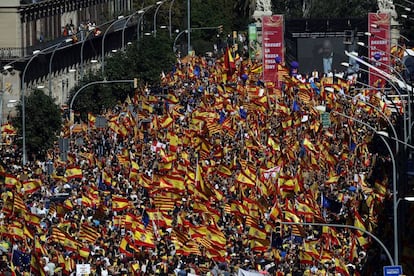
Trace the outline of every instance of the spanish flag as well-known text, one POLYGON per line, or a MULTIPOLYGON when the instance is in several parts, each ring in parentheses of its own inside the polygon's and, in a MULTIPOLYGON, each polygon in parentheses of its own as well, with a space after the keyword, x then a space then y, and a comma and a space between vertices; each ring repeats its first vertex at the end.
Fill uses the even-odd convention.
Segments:
POLYGON ((29 194, 35 193, 37 191, 41 188, 42 183, 40 179, 30 179, 26 181, 25 181, 22 183, 24 191, 24 193, 29 194))
POLYGON ((93 114, 89 112, 88 115, 88 124, 90 128, 95 128, 96 116, 93 114))
POLYGON ((16 176, 10 174, 6 174, 5 178, 4 183, 7 188, 12 188, 10 189, 16 188, 17 190, 20 185, 21 185, 19 180, 18 180, 16 176))
POLYGON ((139 231, 135 231, 134 236, 135 243, 137 246, 141 246, 145 247, 154 248, 156 247, 154 241, 154 236, 151 232, 147 231, 143 232, 139 231))
POLYGON ((82 170, 80 167, 67 167, 65 173, 65 178, 66 176, 67 180, 76 179, 82 179, 83 175, 82 170))
POLYGON ((129 205, 129 200, 121 196, 116 195, 112 195, 112 210, 117 212, 120 211, 128 209, 129 205))
POLYGON ((80 248, 79 248, 78 252, 81 257, 85 259, 88 259, 90 254, 90 249, 86 247, 82 247, 80 248))
POLYGON ((133 245, 130 241, 130 240, 125 237, 121 240, 119 247, 119 251, 124 254, 128 257, 133 257, 135 252, 136 251, 134 246, 133 245))

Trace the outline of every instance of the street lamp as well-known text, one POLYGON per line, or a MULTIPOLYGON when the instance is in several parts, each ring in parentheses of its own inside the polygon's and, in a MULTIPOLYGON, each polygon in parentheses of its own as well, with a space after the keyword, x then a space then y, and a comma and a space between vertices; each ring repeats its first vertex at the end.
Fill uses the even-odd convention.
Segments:
POLYGON ((173 0, 170 2, 169 13, 169 34, 171 40, 172 37, 172 7, 174 3, 175 0, 173 0))
MULTIPOLYGON (((98 84, 104 84, 123 83, 134 83, 134 82, 133 78, 132 80, 104 80, 91 82, 84 85, 77 90, 73 95, 70 102, 69 107, 69 116, 70 120, 72 120, 73 106, 73 105, 78 94, 88 87, 91 86, 98 84)), ((72 136, 72 128, 70 128, 70 136, 72 136)))
POLYGON ((122 42, 121 44, 123 50, 125 46, 125 30, 129 22, 136 14, 140 14, 141 10, 137 10, 139 11, 136 11, 132 14, 127 17, 127 19, 124 24, 122 32, 122 42))
POLYGON ((175 53, 177 49, 176 48, 176 43, 178 39, 183 33, 187 33, 188 31, 189 30, 184 30, 179 33, 177 35, 174 41, 173 46, 173 52, 175 53))
POLYGON ((141 15, 138 20, 137 29, 137 47, 139 47, 139 40, 141 35, 140 32, 141 23, 142 23, 145 13, 151 8, 155 6, 153 5, 149 6, 148 7, 148 8, 144 10, 145 9, 141 9, 144 11, 139 13, 141 14, 141 15))
MULTIPOLYGON (((175 53, 176 49, 176 43, 179 37, 184 33, 189 33, 189 32, 188 28, 187 30, 184 30, 178 33, 174 41, 173 46, 173 50, 175 53)), ((213 27, 199 27, 193 28, 190 30, 210 30, 217 29, 221 26, 215 26, 213 27)))
POLYGON ((405 19, 412 20, 413 22, 414 19, 405 14, 402 14, 401 17, 405 19))
MULTIPOLYGON (((151 6, 146 7, 135 12, 133 14, 129 15, 124 25, 122 33, 122 49, 124 49, 125 45, 125 30, 129 22, 134 16, 138 14, 139 15, 143 14, 144 12, 152 7, 153 7, 153 5, 149 5, 151 6)), ((138 18, 137 27, 139 30, 139 20, 138 18)), ((138 35, 138 32, 137 33, 138 35)))
POLYGON ((50 58, 49 65, 49 87, 48 85, 49 92, 49 96, 52 97, 52 64, 53 58, 57 49, 59 49, 62 44, 71 42, 74 40, 71 38, 69 38, 62 41, 58 44, 57 44, 52 53, 50 58))
POLYGON ((27 162, 26 138, 26 128, 25 107, 25 92, 26 88, 25 81, 25 76, 30 63, 43 51, 37 50, 35 51, 34 51, 32 56, 27 63, 23 71, 22 75, 21 84, 22 110, 22 160, 23 166, 25 166, 27 162))
POLYGON ((102 76, 104 79, 105 74, 104 69, 105 71, 105 51, 104 53, 105 47, 105 39, 108 32, 111 28, 111 27, 117 23, 122 20, 124 20, 124 16, 120 15, 117 19, 112 22, 105 31, 102 40, 102 51, 101 56, 102 54, 101 65, 102 76))
POLYGON ((156 22, 157 14, 161 6, 165 1, 158 1, 157 3, 156 1, 157 8, 154 14, 154 21, 153 32, 153 36, 156 37, 156 31, 157 33, 156 26, 156 22))
POLYGON ((187 36, 187 54, 189 54, 191 50, 191 5, 190 0, 187 0, 187 31, 188 29, 187 36))

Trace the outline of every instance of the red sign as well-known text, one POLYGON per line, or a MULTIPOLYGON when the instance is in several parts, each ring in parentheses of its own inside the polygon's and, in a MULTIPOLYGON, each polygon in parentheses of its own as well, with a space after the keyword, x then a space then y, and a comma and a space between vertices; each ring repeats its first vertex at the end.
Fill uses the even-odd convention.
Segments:
MULTIPOLYGON (((369 51, 368 56, 372 64, 379 69, 387 73, 390 73, 390 52, 391 48, 390 44, 391 40, 390 33, 390 20, 391 18, 389 13, 368 13, 368 30, 371 35, 369 36, 368 41, 369 51)), ((370 68, 369 69, 369 84, 372 86, 377 87, 385 85, 384 77, 381 76, 380 73, 370 68)))
POLYGON ((262 16, 262 49, 263 61, 263 77, 264 81, 268 81, 277 82, 277 70, 278 68, 276 60, 277 58, 279 62, 284 62, 284 22, 283 15, 274 15, 270 16, 262 16))

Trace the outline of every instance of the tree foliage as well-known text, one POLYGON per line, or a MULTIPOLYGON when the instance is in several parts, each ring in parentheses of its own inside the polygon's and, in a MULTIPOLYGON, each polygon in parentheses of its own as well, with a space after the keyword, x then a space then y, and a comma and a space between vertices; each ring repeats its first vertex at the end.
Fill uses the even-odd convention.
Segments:
MULTIPOLYGON (((55 100, 40 90, 36 90, 26 97, 25 106, 25 134, 27 155, 30 160, 36 158, 43 160, 48 149, 52 147, 57 138, 62 126, 61 125, 62 120, 60 108, 58 106, 54 101, 55 100)), ((23 137, 22 128, 22 103, 20 102, 17 107, 17 116, 13 118, 12 123, 17 129, 17 133, 19 137, 23 137)), ((18 139, 19 143, 21 143, 22 139, 18 139)))
POLYGON ((323 0, 272 0, 273 12, 275 13, 284 14, 288 18, 326 18, 361 17, 366 16, 368 12, 372 12, 377 10, 377 0, 333 0, 329 1, 323 0))
MULTIPOLYGON (((152 86, 157 86, 160 82, 160 73, 170 71, 175 61, 175 56, 172 50, 172 45, 168 33, 160 31, 158 37, 148 36, 142 37, 137 45, 137 41, 126 47, 125 51, 118 51, 111 56, 105 59, 106 63, 105 68, 105 78, 112 81, 121 80, 132 80, 137 77, 138 82, 152 86)), ((72 109, 81 113, 81 120, 86 120, 87 112, 98 114, 104 109, 112 107, 119 102, 123 102, 128 95, 132 97, 132 84, 118 83, 110 84, 98 84, 89 86, 80 92, 76 97, 72 109)), ((95 72, 90 71, 79 84, 72 89, 70 93, 70 101, 76 92, 90 82, 98 81, 102 81, 101 71, 95 72)))

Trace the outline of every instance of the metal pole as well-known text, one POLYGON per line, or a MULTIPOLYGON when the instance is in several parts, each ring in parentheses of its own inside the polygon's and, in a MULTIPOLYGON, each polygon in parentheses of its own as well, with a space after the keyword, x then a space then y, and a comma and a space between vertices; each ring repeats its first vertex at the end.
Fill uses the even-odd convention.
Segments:
MULTIPOLYGON (((184 30, 180 32, 179 32, 176 37, 173 44, 173 49, 174 53, 176 51, 176 47, 175 46, 178 39, 185 31, 187 34, 188 30, 184 30)), ((218 27, 216 26, 214 27, 200 27, 192 28, 192 30, 208 30, 217 29, 218 27)))
POLYGON ((142 12, 140 17, 138 21, 137 28, 137 47, 139 47, 140 34, 140 30, 141 24, 143 20, 144 15, 148 10, 154 6, 155 5, 150 5, 152 6, 148 6, 148 8, 146 10, 142 12))
POLYGON ((132 80, 108 80, 96 81, 88 83, 84 85, 76 91, 71 100, 70 103, 69 107, 70 117, 71 119, 72 114, 72 110, 74 102, 79 93, 83 91, 86 88, 93 85, 98 84, 102 84, 121 83, 134 83, 134 82, 133 78, 132 80))
POLYGON ((139 12, 142 10, 139 10, 133 13, 134 14, 129 15, 123 27, 122 34, 122 49, 126 48, 125 47, 125 30, 129 22, 133 17, 134 15, 139 14, 139 12))
POLYGON ((60 48, 60 46, 64 43, 68 43, 72 41, 72 39, 67 39, 62 41, 58 44, 57 44, 52 53, 49 62, 49 78, 48 82, 49 96, 52 97, 52 63, 56 50, 60 48))
POLYGON ((172 7, 174 3, 175 0, 173 0, 170 2, 169 13, 169 34, 171 40, 172 37, 172 7))
POLYGON ((25 110, 25 76, 28 68, 30 64, 41 52, 40 51, 32 55, 32 56, 26 65, 23 72, 21 82, 21 92, 22 102, 21 107, 22 105, 22 111, 21 116, 22 114, 22 162, 23 166, 25 166, 27 162, 26 140, 26 120, 25 115, 26 117, 25 110))
POLYGON ((393 220, 394 242, 394 259, 395 265, 398 265, 399 261, 399 252, 398 225, 398 212, 397 207, 398 209, 397 200, 397 179, 396 172, 397 174, 395 158, 393 153, 388 143, 382 135, 380 135, 380 136, 382 140, 385 144, 390 154, 392 160, 393 178, 393 216, 394 216, 393 220))
POLYGON ((344 228, 348 228, 356 230, 363 232, 373 238, 382 248, 386 254, 388 258, 391 265, 395 265, 395 263, 389 251, 382 241, 380 239, 370 232, 364 229, 351 225, 334 224, 328 223, 318 223, 298 222, 279 222, 280 224, 285 225, 292 225, 313 226, 322 226, 344 228))
POLYGON ((154 20, 153 32, 153 36, 156 37, 156 31, 157 33, 156 26, 156 22, 157 14, 161 6, 164 2, 165 1, 160 1, 156 3, 158 4, 158 5, 156 10, 154 14, 154 18, 153 22, 154 20))
POLYGON ((123 16, 119 16, 118 19, 111 23, 105 31, 103 36, 102 43, 102 51, 101 56, 102 54, 101 64, 102 76, 104 79, 105 60, 104 62, 105 54, 104 50, 105 48, 105 39, 108 32, 114 24, 115 24, 119 21, 124 19, 124 17, 123 16))
POLYGON ((187 54, 189 54, 191 50, 191 7, 190 0, 187 0, 187 31, 188 29, 187 38, 187 54))
POLYGON ((175 54, 176 50, 176 43, 178 39, 183 33, 188 32, 188 30, 184 30, 180 32, 176 37, 173 44, 173 51, 175 54))
MULTIPOLYGON (((383 142, 384 142, 391 157, 392 162, 393 176, 393 215, 394 243, 394 261, 395 265, 398 265, 399 252, 398 237, 398 224, 397 201, 397 174, 395 158, 391 148, 388 143, 385 139, 380 133, 379 135, 383 142)), ((373 132, 378 134, 378 130, 366 123, 353 117, 347 115, 343 113, 332 111, 334 113, 354 121, 364 125, 371 129, 373 132)), ((406 142, 402 141, 400 142, 404 143, 406 142)))

